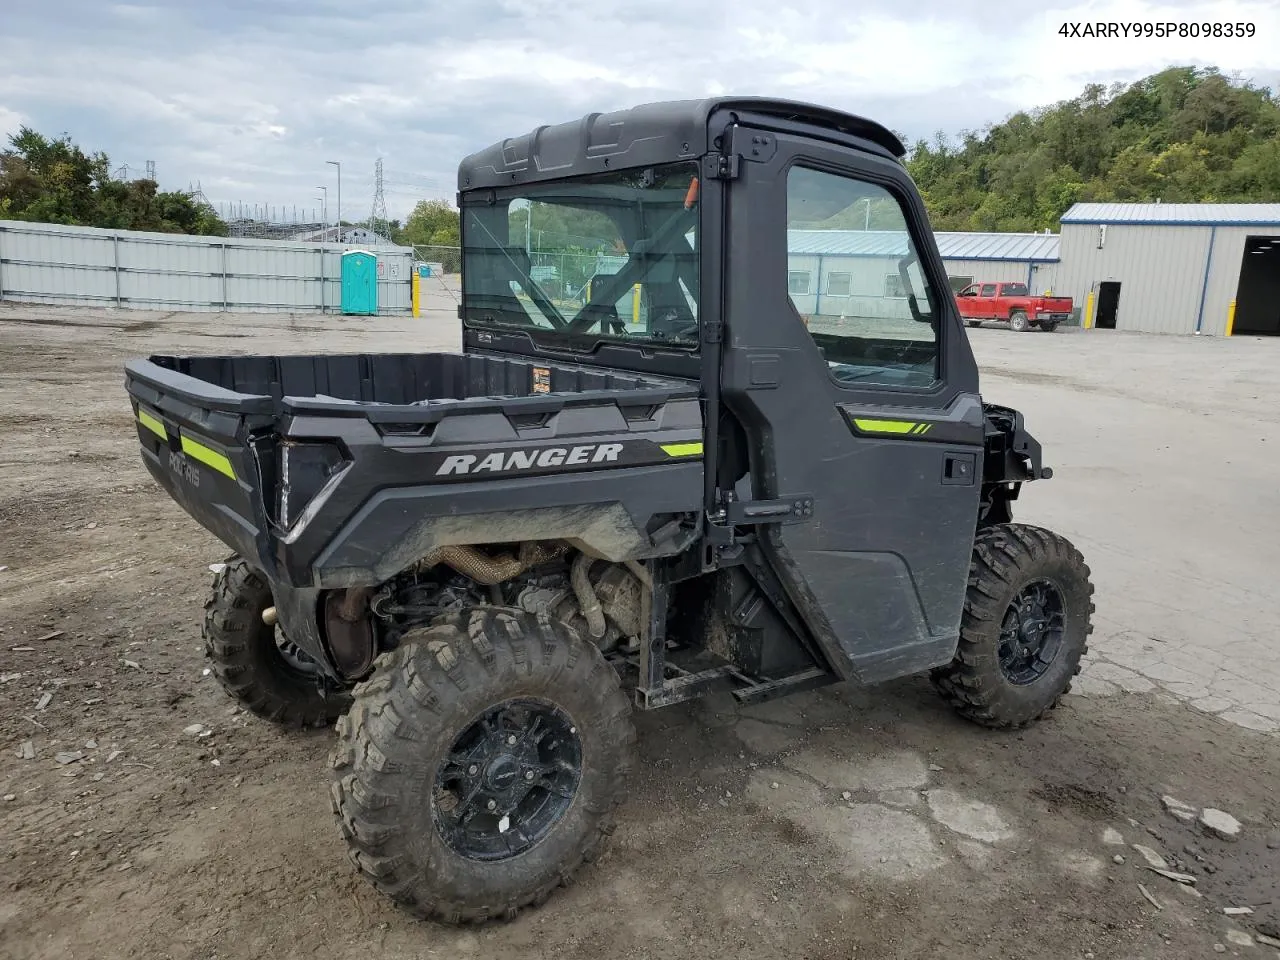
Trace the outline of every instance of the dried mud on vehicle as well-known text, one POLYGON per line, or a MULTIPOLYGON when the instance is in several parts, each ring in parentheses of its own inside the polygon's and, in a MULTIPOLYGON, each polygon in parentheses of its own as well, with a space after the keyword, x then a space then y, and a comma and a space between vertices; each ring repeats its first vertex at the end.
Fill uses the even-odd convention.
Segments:
MULTIPOLYGON (((324 766, 335 741, 327 728, 289 734, 235 708, 208 675, 199 626, 213 574, 227 551, 158 491, 139 463, 119 374, 122 361, 160 343, 175 351, 203 351, 208 316, 179 315, 157 329, 122 336, 85 310, 74 333, 56 325, 62 310, 0 306, 0 406, 5 412, 0 498, 0 760, 0 940, 11 957, 347 957, 372 950, 385 957, 608 957, 622 940, 640 957, 1086 957, 1210 956, 1218 943, 1242 956, 1268 956, 1266 948, 1237 946, 1231 935, 1257 936, 1276 921, 1278 753, 1274 737, 1249 732, 1156 694, 1069 695, 1045 722, 1025 732, 993 736, 955 718, 922 679, 908 679, 870 692, 834 686, 744 710, 720 697, 640 717, 632 796, 606 857, 538 912, 498 926, 459 930, 411 920, 360 878, 343 855, 331 816, 324 766), (1230 812, 1244 824, 1235 842, 1208 837, 1161 809, 1164 794, 1230 812), (1193 874, 1200 897, 1150 870, 1136 843, 1158 852, 1172 871, 1193 874), (1222 909, 1255 904, 1252 916, 1227 917, 1222 909), (1139 882, 1161 903, 1158 911, 1138 891, 1139 882)), ((446 310, 425 323, 328 321, 323 348, 342 352, 360 344, 449 348, 446 310)), ((245 331, 245 352, 277 351, 292 338, 290 317, 229 317, 218 322, 245 331)), ((977 345, 1003 366, 1011 363, 997 333, 977 345)), ((1104 625, 1091 646, 1109 652, 1115 636, 1104 625)))

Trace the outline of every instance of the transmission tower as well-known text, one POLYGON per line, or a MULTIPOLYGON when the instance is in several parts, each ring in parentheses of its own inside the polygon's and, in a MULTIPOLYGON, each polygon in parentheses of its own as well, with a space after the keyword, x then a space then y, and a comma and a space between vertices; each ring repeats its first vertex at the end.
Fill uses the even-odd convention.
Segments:
POLYGON ((146 179, 155 182, 156 180, 156 163, 153 159, 146 161, 146 179))
POLYGON ((385 204, 383 165, 382 158, 377 158, 375 166, 375 175, 373 205, 370 220, 370 229, 376 237, 385 236, 389 230, 387 209, 385 204))

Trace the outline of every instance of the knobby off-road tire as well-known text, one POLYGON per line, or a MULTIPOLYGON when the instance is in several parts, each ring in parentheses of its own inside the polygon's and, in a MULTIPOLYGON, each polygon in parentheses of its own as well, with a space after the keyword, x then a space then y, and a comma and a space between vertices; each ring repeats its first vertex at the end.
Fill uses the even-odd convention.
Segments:
POLYGON ((252 568, 243 558, 232 557, 216 576, 211 594, 206 603, 202 633, 212 672, 225 691, 246 709, 256 715, 286 727, 300 728, 328 725, 350 707, 350 697, 342 693, 323 695, 313 675, 318 668, 300 651, 292 651, 288 658, 277 643, 276 628, 263 623, 262 612, 273 603, 268 583, 262 574, 252 568))
POLYGON ((353 708, 337 725, 338 741, 332 755, 331 803, 354 864, 384 893, 417 917, 456 924, 514 917, 523 907, 540 904, 600 852, 626 794, 636 740, 629 701, 600 651, 565 624, 511 609, 480 606, 406 634, 398 648, 379 657, 372 676, 356 688, 353 708), (497 813, 484 814, 497 786, 533 781, 536 766, 538 781, 508 818, 509 798, 500 798, 497 813), (559 813, 538 820, 529 813, 544 796, 546 804, 560 803, 559 813), (526 710, 544 711, 532 730, 516 721, 526 710), (544 786, 544 771, 554 769, 559 780, 556 795, 544 786), (459 838, 465 829, 487 834, 484 841, 459 838))
POLYGON ((1011 311, 1010 318, 1010 325, 1012 330, 1016 332, 1027 332, 1030 328, 1030 324, 1028 316, 1025 311, 1019 310, 1011 311))
POLYGON ((939 692, 962 716, 984 727, 1017 729, 1035 722, 1067 693, 1085 655, 1094 607, 1090 570, 1078 550, 1064 538, 1047 530, 1023 524, 1002 524, 980 531, 976 537, 957 653, 950 665, 932 671, 932 679, 939 692), (1031 638, 1040 636, 1055 643, 1047 664, 1022 653, 1028 624, 1031 638), (1036 633, 1036 623, 1046 623, 1049 629, 1036 633))

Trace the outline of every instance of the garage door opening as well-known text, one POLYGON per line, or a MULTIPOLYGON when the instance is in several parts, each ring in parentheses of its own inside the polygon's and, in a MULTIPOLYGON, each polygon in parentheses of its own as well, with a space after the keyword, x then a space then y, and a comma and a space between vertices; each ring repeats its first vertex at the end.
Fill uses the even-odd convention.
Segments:
POLYGON ((1280 336, 1280 237, 1247 237, 1236 298, 1236 309, 1233 333, 1240 334, 1280 336))
POLYGON ((1121 284, 1117 282, 1102 282, 1099 286, 1098 304, 1095 323, 1095 327, 1102 329, 1116 329, 1118 306, 1121 284))

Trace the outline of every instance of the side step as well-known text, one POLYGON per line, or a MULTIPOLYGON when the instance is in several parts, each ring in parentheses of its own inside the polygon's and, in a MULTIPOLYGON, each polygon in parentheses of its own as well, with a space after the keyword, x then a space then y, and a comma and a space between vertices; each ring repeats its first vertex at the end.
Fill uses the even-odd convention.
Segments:
MULTIPOLYGON (((686 669, 663 657, 661 680, 646 686, 638 682, 635 687, 635 704, 641 710, 651 710, 698 698, 712 692, 730 692, 742 705, 759 703, 792 693, 815 688, 835 682, 839 679, 835 674, 815 668, 772 680, 763 680, 749 675, 730 664, 721 664, 700 669, 686 669)), ((643 676, 640 655, 624 651, 609 658, 619 673, 635 671, 638 678, 643 676)))

